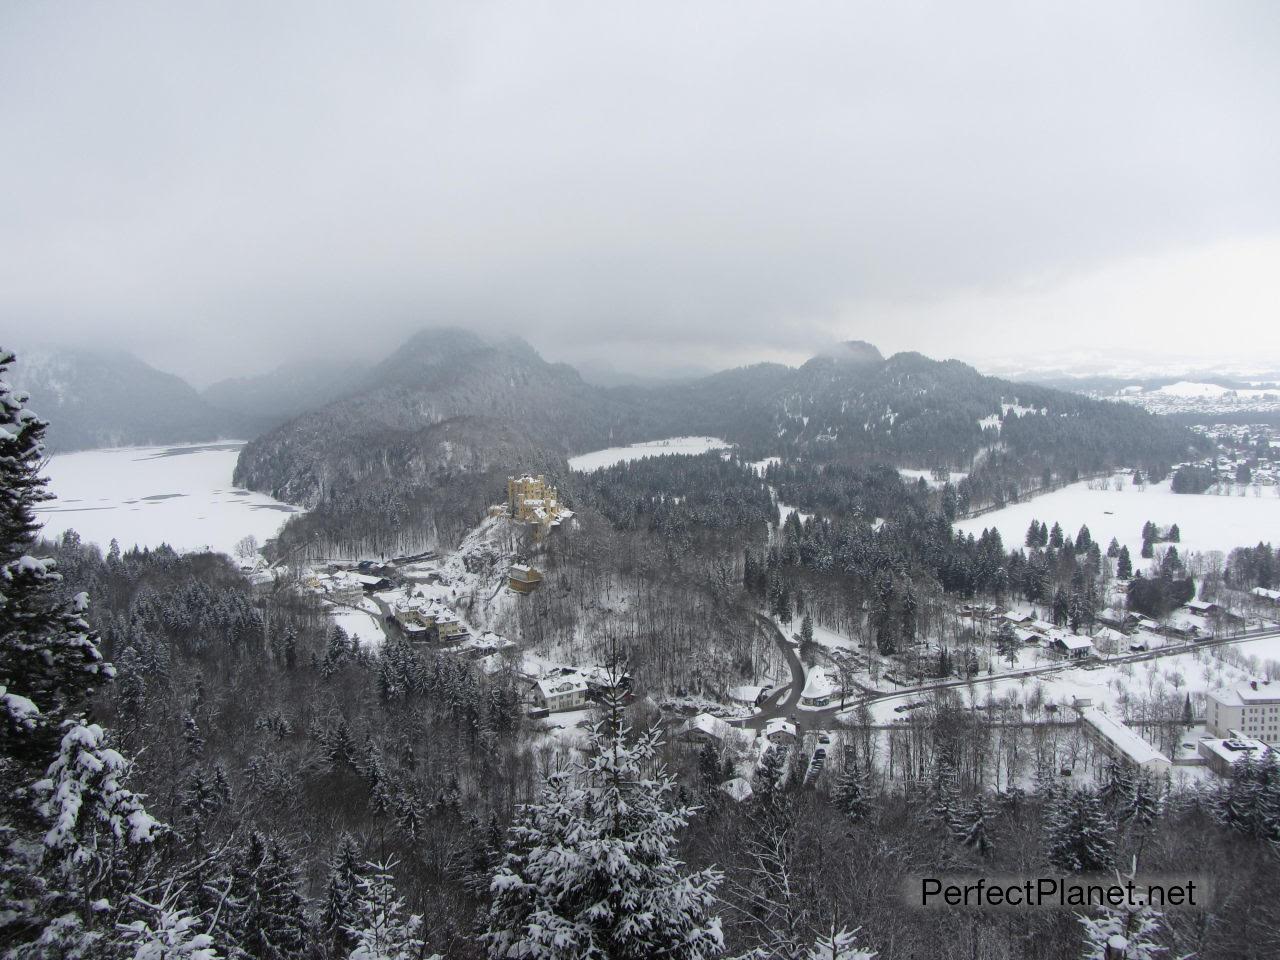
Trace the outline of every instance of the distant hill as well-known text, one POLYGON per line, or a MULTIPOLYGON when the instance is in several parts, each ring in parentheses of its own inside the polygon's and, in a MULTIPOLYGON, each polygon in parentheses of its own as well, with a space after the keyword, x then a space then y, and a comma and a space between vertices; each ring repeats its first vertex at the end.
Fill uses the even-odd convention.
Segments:
POLYGON ((337 360, 318 359, 287 363, 265 374, 227 379, 214 383, 201 391, 202 397, 211 405, 238 415, 260 427, 254 433, 263 432, 305 412, 316 409, 352 392, 361 385, 368 372, 368 364, 347 359, 337 360))
POLYGON ((31 394, 31 408, 51 424, 47 434, 47 449, 52 453, 102 447, 190 442, 243 437, 253 428, 243 418, 212 406, 181 378, 158 370, 126 352, 81 349, 23 350, 13 371, 14 386, 31 394))
POLYGON ((549 363, 521 339, 489 340, 467 331, 447 328, 422 331, 369 371, 353 391, 274 429, 245 446, 237 466, 236 482, 286 500, 324 508, 303 522, 322 526, 328 511, 345 512, 352 524, 368 528, 392 511, 401 517, 431 514, 431 504, 453 497, 449 510, 474 510, 499 493, 506 471, 545 469, 560 475, 572 492, 565 457, 601 447, 678 435, 716 435, 738 445, 744 457, 780 456, 832 463, 889 463, 897 466, 946 467, 970 473, 968 499, 975 505, 1019 495, 1050 477, 1066 478, 1123 463, 1167 465, 1186 455, 1201 442, 1185 429, 1129 406, 1092 400, 1072 393, 984 376, 967 364, 906 353, 885 358, 872 346, 858 341, 826 351, 797 368, 762 363, 672 385, 603 388, 587 383, 571 366, 549 363))

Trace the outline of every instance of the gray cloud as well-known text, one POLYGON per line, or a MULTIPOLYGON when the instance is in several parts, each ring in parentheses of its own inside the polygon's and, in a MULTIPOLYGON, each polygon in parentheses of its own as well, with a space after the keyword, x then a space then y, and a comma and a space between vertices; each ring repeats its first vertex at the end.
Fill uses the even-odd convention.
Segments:
MULTIPOLYGON (((836 335, 950 355, 1063 347, 1092 322, 1120 348, 1152 340, 1170 298, 1114 291, 1116 274, 1150 286, 1188 262, 1204 264, 1205 297, 1243 274, 1222 267, 1222 250, 1280 250, 1280 67, 1280 9, 1272 3, 755 4, 276 3, 6 4, 0 11, 0 179, 0 329, 115 342, 198 380, 273 364, 292 350, 372 349, 428 322, 520 329, 551 358, 615 357, 615 364, 736 362, 750 356, 796 357, 836 335), (1120 303, 1131 322, 1119 339, 1112 319, 1120 303)), ((1280 288, 1255 269, 1256 292, 1242 319, 1280 359, 1280 340, 1256 325, 1280 303, 1280 288)), ((1168 347, 1195 348, 1196 315, 1186 315, 1168 347)))

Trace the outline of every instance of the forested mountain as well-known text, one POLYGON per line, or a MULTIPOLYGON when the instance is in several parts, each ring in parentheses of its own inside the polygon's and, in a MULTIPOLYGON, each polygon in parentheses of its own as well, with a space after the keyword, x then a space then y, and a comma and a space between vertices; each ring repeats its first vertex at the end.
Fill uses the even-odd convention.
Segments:
POLYGON ((417 516, 423 530, 440 526, 431 489, 462 484, 472 498, 498 497, 505 470, 538 469, 564 474, 563 458, 599 447, 678 435, 711 434, 737 444, 743 455, 850 465, 881 463, 926 468, 950 468, 971 473, 962 499, 974 507, 1011 498, 1037 487, 1121 463, 1139 463, 1157 472, 1187 455, 1199 441, 1186 431, 1130 407, 1093 401, 1074 394, 984 376, 966 364, 901 353, 885 360, 874 346, 859 342, 840 345, 796 368, 762 363, 667 387, 596 388, 565 364, 549 364, 521 339, 490 342, 464 330, 440 329, 421 332, 368 373, 354 391, 283 425, 246 446, 237 468, 236 483, 318 509, 298 524, 334 526, 338 513, 360 521, 366 532, 388 500, 403 504, 397 518, 417 516))
POLYGON ((253 426, 245 418, 211 405, 181 378, 154 368, 126 352, 77 349, 24 351, 22 367, 15 372, 15 387, 30 394, 32 408, 55 425, 49 431, 47 450, 54 452, 101 447, 201 441, 244 436, 253 426))
POLYGON ((317 359, 288 362, 264 374, 224 379, 212 384, 200 392, 203 398, 216 407, 236 414, 261 426, 259 431, 270 429, 305 412, 329 404, 351 392, 361 385, 368 370, 367 364, 344 357, 340 359, 317 359))

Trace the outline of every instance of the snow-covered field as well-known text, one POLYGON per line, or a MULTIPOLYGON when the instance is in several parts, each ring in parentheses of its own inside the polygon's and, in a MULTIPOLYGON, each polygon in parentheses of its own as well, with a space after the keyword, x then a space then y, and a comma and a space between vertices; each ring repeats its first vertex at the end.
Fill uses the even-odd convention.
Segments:
POLYGON ((587 472, 620 463, 647 457, 676 454, 695 455, 730 446, 726 441, 712 437, 677 437, 594 451, 571 458, 568 462, 572 471, 587 472))
POLYGON ((1180 527, 1179 552, 1216 550, 1226 552, 1237 546, 1255 545, 1262 540, 1280 544, 1280 498, 1268 490, 1260 496, 1183 495, 1171 493, 1169 480, 1142 490, 1130 484, 1125 476, 1123 490, 1091 490, 1084 481, 1000 510, 954 524, 957 531, 979 535, 985 527, 998 529, 1007 549, 1022 544, 1032 518, 1045 523, 1061 522, 1064 532, 1073 537, 1083 523, 1088 525, 1093 539, 1105 547, 1113 536, 1128 548, 1138 566, 1142 528, 1148 519, 1163 528, 1175 523, 1180 527))
POLYGON ((74 528, 84 540, 104 547, 115 537, 125 550, 134 545, 152 547, 167 543, 180 551, 207 547, 230 554, 236 541, 251 534, 261 542, 274 535, 294 508, 264 495, 234 488, 230 479, 242 442, 97 450, 54 455, 45 470, 54 499, 36 511, 48 538, 74 528))
POLYGON ((381 646, 385 640, 385 633, 381 624, 375 615, 364 609, 356 609, 348 606, 328 605, 329 618, 337 625, 341 626, 348 636, 359 641, 362 646, 381 646))

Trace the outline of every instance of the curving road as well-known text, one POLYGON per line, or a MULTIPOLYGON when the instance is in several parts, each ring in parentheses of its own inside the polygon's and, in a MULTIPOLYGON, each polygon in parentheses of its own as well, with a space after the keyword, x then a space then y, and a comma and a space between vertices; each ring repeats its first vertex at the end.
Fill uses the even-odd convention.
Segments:
MULTIPOLYGON (((800 710, 798 706, 806 678, 796 645, 789 640, 773 620, 758 613, 758 619, 774 631, 775 641, 790 666, 792 679, 789 685, 772 693, 762 704, 760 710, 750 717, 730 722, 759 731, 767 721, 779 717, 793 718, 800 731, 828 728, 836 717, 862 705, 901 698, 912 698, 938 690, 1053 673, 1082 667, 1081 662, 1069 660, 973 678, 955 678, 887 692, 869 693, 845 704, 816 710, 800 710)), ((1198 648, 1227 645, 1280 635, 1280 628, 1268 628, 1233 636, 1185 643, 1108 659, 1104 665, 1151 660, 1188 652, 1198 648)))

